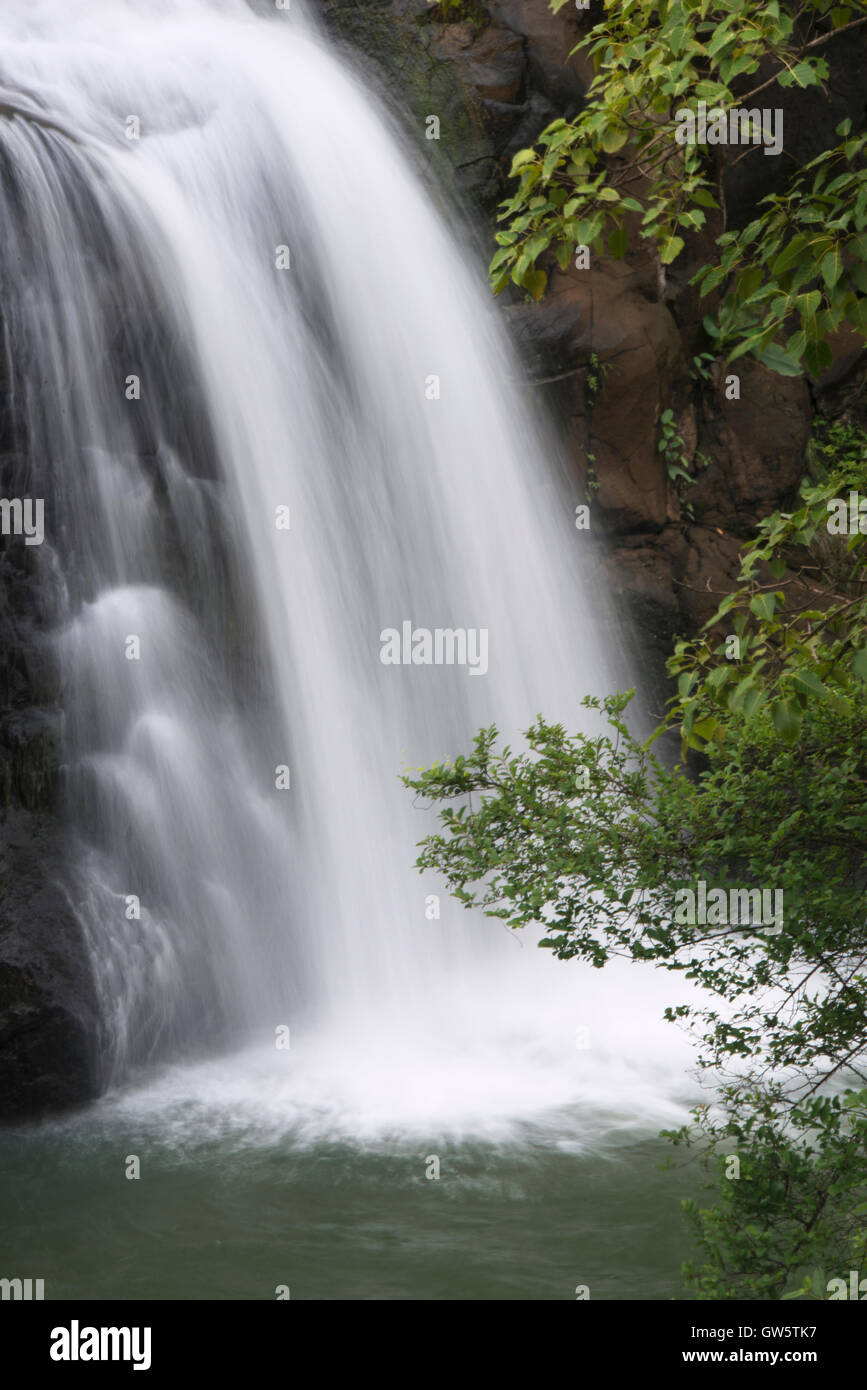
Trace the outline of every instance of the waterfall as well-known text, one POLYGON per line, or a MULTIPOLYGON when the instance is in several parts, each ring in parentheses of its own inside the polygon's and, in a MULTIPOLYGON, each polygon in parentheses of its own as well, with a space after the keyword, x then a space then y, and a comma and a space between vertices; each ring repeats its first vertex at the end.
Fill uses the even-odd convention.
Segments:
POLYGON ((412 148, 298 5, 265 16, 234 0, 6 0, 0 22, 0 162, 2 315, 29 495, 45 498, 44 567, 65 722, 64 791, 72 843, 66 887, 92 954, 114 1082, 161 1062, 152 1093, 269 1110, 272 1121, 330 1125, 355 1134, 436 1124, 473 1130, 593 1100, 631 1118, 664 1111, 682 1061, 656 1022, 667 994, 625 972, 587 977, 485 919, 468 916, 414 870, 415 843, 432 828, 431 814, 414 808, 397 774, 466 749, 476 728, 495 721, 511 741, 540 713, 577 726, 581 695, 613 689, 612 661, 603 648, 604 591, 546 428, 536 418, 483 278, 427 195, 412 148), (381 633, 409 625, 487 639, 463 664, 384 664, 381 633), (576 1026, 599 1026, 596 1053, 576 1052, 576 1026))

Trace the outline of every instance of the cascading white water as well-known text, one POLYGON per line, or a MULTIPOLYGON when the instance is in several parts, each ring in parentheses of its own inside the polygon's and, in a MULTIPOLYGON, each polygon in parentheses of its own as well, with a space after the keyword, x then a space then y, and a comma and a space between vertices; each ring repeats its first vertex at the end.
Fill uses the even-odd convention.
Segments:
POLYGON ((626 1118, 664 1114, 683 1060, 657 1020, 668 991, 648 979, 573 970, 444 902, 441 920, 426 919, 425 894, 443 891, 413 871, 414 845, 433 823, 411 803, 396 774, 465 749, 476 727, 495 721, 511 738, 540 712, 575 725, 580 695, 614 685, 597 630, 602 598, 587 546, 555 481, 550 446, 519 395, 519 375, 476 266, 468 269, 452 230, 434 214, 406 149, 361 84, 296 9, 256 17, 242 0, 7 0, 0 22, 0 184, 4 205, 2 311, 35 496, 43 496, 60 615, 56 637, 68 731, 70 816, 79 841, 72 893, 91 946, 118 1078, 137 1061, 247 1043, 234 1063, 192 1063, 165 1073, 149 1093, 162 1113, 174 1099, 287 1126, 359 1135, 440 1127, 483 1131, 585 1099, 626 1118), (408 621, 418 628, 487 629, 488 667, 382 664, 380 632, 408 621), (595 1047, 576 1052, 577 1025, 595 1028, 595 1047), (291 1027, 293 1048, 277 1052, 275 1028, 291 1027), (141 920, 125 916, 131 894, 141 898, 141 920), (289 767, 289 790, 274 785, 280 766, 289 767))

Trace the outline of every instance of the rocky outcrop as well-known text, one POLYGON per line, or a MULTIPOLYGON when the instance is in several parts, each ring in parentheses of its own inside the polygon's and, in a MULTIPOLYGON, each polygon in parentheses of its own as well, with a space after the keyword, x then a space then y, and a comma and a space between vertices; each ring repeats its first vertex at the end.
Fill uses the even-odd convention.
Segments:
POLYGON ((548 393, 565 430, 573 470, 608 541, 611 589, 637 614, 642 628, 657 631, 660 653, 668 650, 673 633, 693 629, 708 617, 736 575, 739 545, 761 519, 795 491, 802 477, 811 410, 810 393, 804 380, 781 377, 752 362, 740 362, 736 386, 715 369, 709 381, 691 378, 684 340, 669 306, 653 297, 650 275, 614 261, 594 269, 554 275, 540 304, 514 304, 506 313, 533 380, 548 393), (686 467, 697 480, 684 490, 675 483, 659 450, 660 416, 671 408, 686 467))
POLYGON ((539 305, 516 304, 506 312, 533 379, 559 387, 557 409, 566 422, 575 473, 610 531, 659 528, 676 516, 676 500, 657 450, 659 416, 670 403, 672 386, 686 375, 684 348, 669 309, 648 296, 646 282, 619 261, 592 270, 553 274, 545 297, 539 305), (564 363, 581 364, 561 378, 564 363))
POLYGON ((470 0, 447 7, 453 22, 443 22, 443 6, 426 0, 316 0, 324 22, 376 85, 400 122, 430 160, 438 179, 458 194, 491 211, 504 190, 506 173, 513 153, 527 143, 557 114, 573 114, 580 106, 587 79, 586 61, 568 56, 580 34, 581 21, 568 11, 554 17, 546 0, 470 0), (438 140, 425 140, 426 122, 431 115, 439 120, 438 140))
MULTIPOLYGON (((66 853, 66 835, 57 812, 61 722, 51 663, 41 637, 48 587, 34 548, 26 547, 21 538, 9 537, 0 542, 0 773, 0 1120, 30 1118, 80 1102, 98 1093, 100 1076, 95 1040, 100 1033, 94 986, 81 933, 60 884, 66 853)), ((7 453, 0 461, 0 495, 21 496, 16 457, 7 453)))
POLYGON ((100 1089, 100 1064, 95 1040, 100 1036, 100 1021, 84 943, 63 893, 54 880, 64 852, 62 832, 51 817, 10 808, 4 813, 0 838, 0 1120, 28 1118, 74 1105, 97 1095, 100 1089))

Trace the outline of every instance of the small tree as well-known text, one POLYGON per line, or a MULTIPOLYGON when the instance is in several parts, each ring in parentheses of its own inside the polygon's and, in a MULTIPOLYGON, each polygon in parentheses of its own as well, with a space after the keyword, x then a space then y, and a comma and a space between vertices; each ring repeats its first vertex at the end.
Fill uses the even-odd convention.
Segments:
POLYGON ((456 898, 518 928, 539 923, 543 946, 601 969, 613 955, 654 964, 698 983, 707 1002, 671 1005, 665 1016, 694 1033, 698 1065, 722 1090, 717 1107, 699 1106, 692 1125, 667 1136, 676 1144, 699 1145, 707 1163, 717 1166, 721 1146, 738 1149, 739 1177, 721 1183, 713 1207, 686 1205, 706 1261, 685 1271, 699 1298, 780 1297, 817 1260, 833 1273, 862 1255, 865 1238, 861 1204, 867 1196, 867 704, 865 533, 834 537, 826 527, 835 499, 851 500, 867 482, 867 454, 861 432, 837 430, 816 444, 812 479, 796 512, 770 516, 744 552, 740 585, 722 602, 710 636, 679 645, 669 667, 680 685, 662 729, 679 726, 684 746, 701 752, 698 772, 667 765, 631 734, 626 719, 630 694, 582 701, 596 731, 573 734, 538 717, 521 752, 499 747, 496 727, 480 731, 470 754, 403 777, 422 802, 438 806, 441 829, 421 842, 418 868, 441 871, 456 898), (698 918, 683 907, 698 881, 730 903, 756 886, 785 904, 782 923, 731 912, 698 918), (741 646, 733 662, 720 622, 731 624, 741 646))

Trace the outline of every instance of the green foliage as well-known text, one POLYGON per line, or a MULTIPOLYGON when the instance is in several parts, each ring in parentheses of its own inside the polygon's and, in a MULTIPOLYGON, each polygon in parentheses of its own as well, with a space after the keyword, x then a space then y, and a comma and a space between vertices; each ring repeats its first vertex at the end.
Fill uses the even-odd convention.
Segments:
POLYGON ((711 367, 715 359, 713 353, 707 352, 703 352, 693 357, 693 365, 689 373, 694 380, 702 380, 706 382, 711 380, 711 367))
POLYGON ((761 215, 740 232, 726 232, 718 238, 719 263, 702 269, 694 279, 704 295, 719 289, 723 296, 717 315, 705 317, 704 328, 719 348, 729 347, 728 362, 748 352, 781 375, 798 375, 803 366, 816 377, 832 364, 832 352, 826 338, 846 324, 867 338, 867 170, 863 167, 867 136, 850 137, 851 122, 838 126, 841 143, 804 166, 783 195, 769 195, 759 205, 761 215))
POLYGON ((587 466, 585 490, 585 500, 588 505, 592 505, 593 498, 600 488, 600 482, 595 468, 596 458, 595 453, 588 453, 586 456, 587 466))
POLYGON ((432 7, 428 17, 438 22, 445 23, 454 23, 464 20, 468 20, 479 26, 486 24, 489 18, 485 11, 482 0, 438 0, 432 7))
POLYGON ((668 668, 679 684, 668 722, 678 724, 684 745, 700 750, 725 736, 725 715, 742 714, 749 719, 768 706, 779 738, 795 744, 808 701, 827 701, 840 715, 865 701, 867 672, 867 573, 864 562, 867 535, 832 536, 828 533, 829 501, 867 495, 867 436, 857 428, 820 425, 811 453, 815 477, 802 483, 798 505, 792 513, 774 513, 760 524, 757 537, 744 547, 737 588, 726 595, 696 641, 678 643, 668 668))
POLYGON ((588 372, 586 380, 586 395, 588 407, 591 411, 609 370, 609 364, 600 360, 599 355, 592 351, 589 357, 588 372))
POLYGON ((696 1110, 692 1124, 668 1136, 676 1144, 695 1147, 713 1171, 721 1171, 720 1148, 736 1149, 741 1175, 720 1180, 713 1205, 685 1204, 704 1262, 687 1265, 686 1277, 699 1299, 825 1297, 826 1280, 863 1267, 867 1189, 867 679, 864 536, 828 537, 826 500, 865 484, 867 464, 864 433, 849 426, 820 428, 811 451, 813 473, 794 512, 770 516, 744 550, 740 586, 721 603, 717 619, 732 626, 741 643, 740 663, 728 661, 724 642, 679 643, 670 665, 679 687, 663 729, 679 726, 685 748, 701 748, 703 764, 694 776, 682 764, 667 766, 627 726, 629 694, 582 701, 595 730, 574 735, 540 717, 525 733, 522 751, 500 746, 497 728, 481 730, 469 755, 404 776, 404 783, 439 812, 439 829, 421 842, 418 868, 439 870, 457 899, 517 928, 537 927, 543 947, 601 969, 614 956, 652 964, 701 986, 702 1003, 673 1003, 665 1016, 695 1037, 698 1069, 721 1090, 717 1105, 696 1110), (679 910, 683 890, 700 881, 725 891, 753 888, 783 892, 783 930, 732 913, 724 924, 691 924, 679 910))
POLYGON ((705 1142, 704 1166, 715 1172, 716 1181, 708 1184, 717 1200, 707 1208, 689 1199, 682 1204, 704 1262, 689 1261, 684 1271, 688 1283, 702 1300, 827 1298, 830 1280, 867 1267, 867 1231, 865 1193, 865 1145, 867 1141, 867 1091, 813 1097, 790 1108, 780 1087, 737 1098, 725 1119, 712 1119, 707 1108, 695 1110, 695 1126, 666 1133, 675 1146, 705 1142), (724 1148, 739 1159, 738 1176, 729 1175, 724 1148))
MULTIPOLYGON (((539 299, 548 279, 538 260, 549 250, 564 270, 579 245, 621 259, 633 234, 654 242, 663 266, 679 258, 689 237, 706 226, 709 213, 721 222, 720 166, 705 146, 678 142, 678 110, 752 110, 755 97, 773 106, 775 88, 823 86, 830 73, 821 48, 835 32, 867 23, 865 0, 838 7, 826 0, 804 0, 797 25, 792 14, 776 0, 618 0, 577 46, 591 54, 595 72, 585 107, 573 121, 558 118, 542 132, 535 147, 516 153, 510 170, 519 187, 502 205, 499 247, 491 263, 491 283, 497 294, 511 281, 539 299)), ((748 352, 782 373, 821 372, 831 359, 827 336, 845 323, 867 338, 867 201, 866 136, 853 136, 848 122, 838 128, 839 143, 803 169, 784 195, 771 195, 761 202, 758 218, 740 232, 720 226, 718 262, 704 267, 695 278, 703 296, 722 295, 719 313, 706 316, 705 325, 717 351, 731 361, 748 352)), ((743 152, 764 159, 756 143, 743 152)), ((567 0, 552 0, 555 11, 567 0)))
MULTIPOLYGON (((674 413, 670 408, 661 413, 660 422, 661 437, 657 446, 658 451, 664 455, 668 477, 679 487, 683 484, 692 485, 695 481, 689 471, 689 462, 686 457, 684 440, 678 431, 674 419, 674 413)), ((687 503, 684 508, 688 516, 692 516, 692 507, 687 503)))

